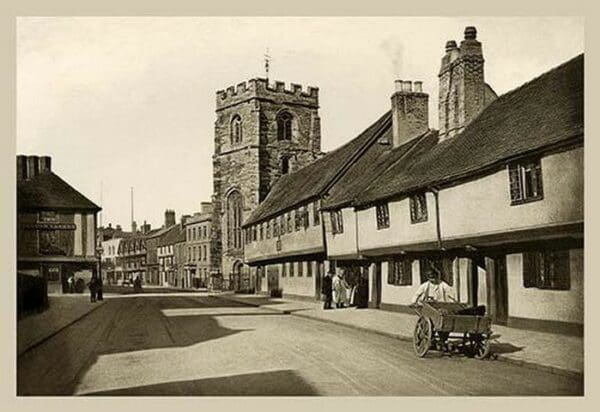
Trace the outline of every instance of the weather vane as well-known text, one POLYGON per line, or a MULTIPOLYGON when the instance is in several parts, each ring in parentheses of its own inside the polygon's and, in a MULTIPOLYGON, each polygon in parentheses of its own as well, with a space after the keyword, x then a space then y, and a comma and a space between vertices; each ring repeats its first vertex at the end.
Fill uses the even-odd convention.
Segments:
POLYGON ((265 66, 266 79, 268 80, 269 78, 270 57, 269 53, 269 49, 268 46, 266 52, 264 56, 265 66))

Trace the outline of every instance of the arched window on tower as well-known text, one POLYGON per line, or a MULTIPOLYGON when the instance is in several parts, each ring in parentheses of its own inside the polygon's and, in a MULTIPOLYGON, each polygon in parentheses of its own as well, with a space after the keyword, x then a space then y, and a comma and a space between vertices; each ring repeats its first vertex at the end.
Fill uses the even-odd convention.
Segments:
POLYGON ((239 115, 235 115, 232 119, 231 124, 231 143, 233 144, 242 142, 242 123, 241 118, 239 115))
POLYGON ((234 191, 227 197, 227 244, 229 249, 238 249, 242 247, 242 231, 241 227, 242 223, 243 199, 239 191, 234 191))
POLYGON ((291 114, 287 111, 283 111, 278 115, 277 120, 278 140, 292 140, 292 124, 293 118, 291 114))

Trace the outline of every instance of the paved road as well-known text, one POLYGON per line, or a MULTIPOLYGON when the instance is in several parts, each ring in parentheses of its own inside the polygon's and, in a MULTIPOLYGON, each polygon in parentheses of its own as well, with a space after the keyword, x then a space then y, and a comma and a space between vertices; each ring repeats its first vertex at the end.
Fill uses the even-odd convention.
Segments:
POLYGON ((377 396, 428 395, 570 395, 583 393, 583 381, 496 361, 481 361, 460 357, 433 356, 425 359, 416 358, 409 343, 348 328, 241 305, 210 296, 163 295, 110 298, 105 305, 38 347, 24 354, 18 361, 18 394, 25 395, 351 395, 377 396))

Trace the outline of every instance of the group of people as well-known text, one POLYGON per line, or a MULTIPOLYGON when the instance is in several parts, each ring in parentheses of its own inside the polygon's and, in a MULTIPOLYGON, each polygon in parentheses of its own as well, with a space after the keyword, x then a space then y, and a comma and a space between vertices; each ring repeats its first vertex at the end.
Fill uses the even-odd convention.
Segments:
MULTIPOLYGON (((350 304, 350 299, 347 291, 352 290, 351 296, 355 299, 354 297, 360 295, 358 291, 364 279, 360 278, 358 285, 351 288, 344 277, 344 273, 342 268, 336 268, 335 273, 332 279, 332 273, 327 272, 322 281, 322 291, 324 303, 323 309, 332 309, 332 303, 335 303, 335 308, 344 308, 350 304)), ((419 286, 412 299, 412 305, 420 305, 424 301, 433 300, 431 301, 446 302, 455 301, 452 294, 453 290, 441 277, 441 273, 435 267, 431 267, 427 272, 427 280, 419 286)))
POLYGON ((350 285, 344 275, 343 269, 337 268, 333 277, 332 278, 332 273, 326 273, 323 279, 322 288, 322 293, 324 296, 324 309, 332 309, 332 305, 334 302, 336 308, 344 308, 352 305, 361 306, 365 306, 362 298, 364 286, 363 278, 359 278, 355 285, 350 285))
POLYGON ((96 276, 93 276, 90 280, 90 281, 87 285, 90 291, 90 296, 91 302, 96 302, 96 300, 102 301, 103 299, 103 283, 101 278, 96 276))

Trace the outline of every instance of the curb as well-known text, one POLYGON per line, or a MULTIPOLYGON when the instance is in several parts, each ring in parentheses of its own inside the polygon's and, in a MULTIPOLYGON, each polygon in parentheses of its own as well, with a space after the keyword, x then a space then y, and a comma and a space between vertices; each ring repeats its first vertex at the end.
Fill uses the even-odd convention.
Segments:
MULTIPOLYGON (((272 311, 322 322, 333 324, 340 326, 371 333, 407 342, 412 342, 412 336, 397 334, 392 333, 349 324, 329 319, 326 319, 305 314, 298 312, 294 312, 264 307, 259 304, 231 298, 227 296, 216 296, 228 300, 254 307, 261 307, 266 310, 272 311)), ((548 365, 541 364, 529 361, 514 359, 502 354, 496 354, 494 359, 504 362, 536 370, 577 379, 583 379, 584 373, 548 365)))
POLYGON ((96 305, 88 311, 77 317, 66 324, 56 329, 49 334, 32 343, 21 351, 20 353, 17 353, 17 358, 20 357, 28 352, 33 349, 47 341, 65 329, 93 312, 104 305, 107 301, 103 301, 98 305, 96 305))

